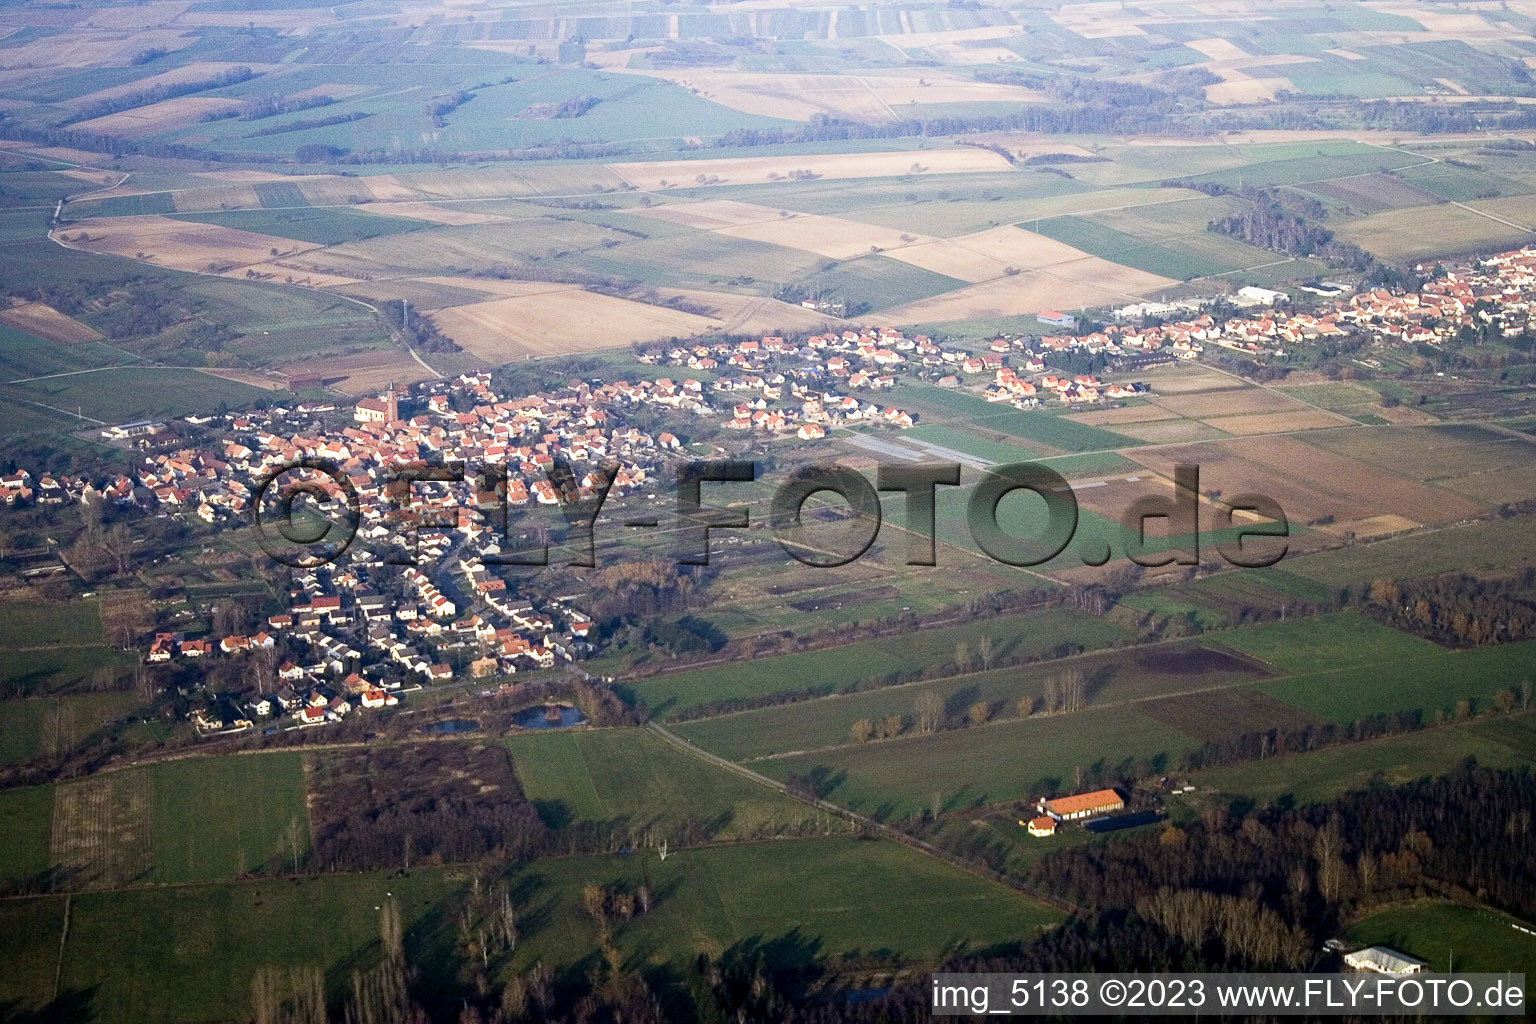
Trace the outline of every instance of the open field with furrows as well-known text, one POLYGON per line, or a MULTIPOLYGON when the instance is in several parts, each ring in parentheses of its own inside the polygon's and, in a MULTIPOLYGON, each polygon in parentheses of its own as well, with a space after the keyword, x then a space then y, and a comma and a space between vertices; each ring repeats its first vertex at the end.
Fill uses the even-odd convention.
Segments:
MULTIPOLYGON (((1277 502, 1292 522, 1303 523, 1332 516, 1334 529, 1348 529, 1350 523, 1384 514, 1395 514, 1415 523, 1432 524, 1449 522, 1485 511, 1481 505, 1439 489, 1388 473, 1345 456, 1326 452, 1293 437, 1269 437, 1238 440, 1220 440, 1195 446, 1146 449, 1128 453, 1133 459, 1160 473, 1170 476, 1176 463, 1199 465, 1201 491, 1216 490, 1225 495, 1260 493, 1277 502)), ((1361 428, 1359 434, 1375 428, 1361 428)))
POLYGON ((1094 652, 1070 659, 993 669, 933 681, 869 690, 677 724, 676 731, 709 750, 737 761, 854 744, 850 727, 862 718, 877 723, 888 716, 902 717, 907 734, 916 730, 916 706, 925 693, 939 697, 946 722, 959 725, 973 705, 985 702, 993 719, 1016 718, 1020 699, 1031 698, 1037 711, 1045 709, 1045 695, 1052 683, 1072 673, 1082 674, 1085 698, 1090 705, 1134 701, 1170 694, 1241 686, 1267 678, 1263 667, 1216 644, 1190 640, 1147 649, 1094 652))
POLYGON ((99 340, 102 336, 99 332, 45 304, 36 302, 28 302, 0 311, 0 322, 45 339, 65 344, 99 340))
POLYGON ((516 735, 505 740, 519 783, 547 826, 556 830, 580 823, 608 823, 625 829, 639 841, 648 836, 664 838, 691 821, 707 836, 716 839, 772 837, 799 826, 816 815, 810 807, 683 753, 646 730, 624 729, 516 735))
POLYGON ((154 882, 179 882, 228 879, 258 871, 289 872, 308 852, 310 830, 305 805, 304 772, 300 753, 282 753, 172 761, 149 768, 154 882))
POLYGON ((152 867, 151 788, 147 771, 121 771, 55 786, 48 864, 62 888, 117 887, 147 880, 152 867))
POLYGON ((1318 719, 1256 690, 1244 689, 1228 689, 1219 691, 1150 701, 1139 706, 1142 712, 1197 741, 1213 742, 1272 729, 1291 731, 1317 723, 1318 719))
POLYGON ((430 316, 437 329, 477 356, 493 364, 534 357, 566 354, 699 334, 720 326, 718 320, 665 307, 622 299, 583 290, 573 286, 546 285, 525 295, 438 310, 430 316))
POLYGON ((669 161, 652 161, 609 164, 608 169, 639 189, 689 188, 705 184, 757 184, 796 177, 811 178, 875 178, 913 175, 981 173, 1007 171, 1011 166, 1001 155, 982 149, 950 149, 897 152, 835 153, 669 161))
POLYGON ((1514 247, 1529 243, 1534 236, 1529 197, 1516 200, 1475 200, 1464 205, 1451 204, 1381 212, 1340 226, 1337 235, 1385 260, 1402 260, 1505 247, 1514 247))
POLYGON ((1321 432, 1304 437, 1309 444, 1365 462, 1397 475, 1441 486, 1452 486, 1461 478, 1490 472, 1509 473, 1530 465, 1536 458, 1536 444, 1517 434, 1474 424, 1448 424, 1423 427, 1403 427, 1390 430, 1321 432))
POLYGON ((1377 781, 1390 785, 1400 785, 1420 778, 1453 772, 1468 756, 1489 768, 1514 768, 1536 765, 1532 752, 1501 741, 1497 726, 1526 726, 1533 716, 1524 715, 1514 718, 1487 719, 1300 753, 1286 754, 1252 762, 1210 768, 1194 773, 1190 781, 1199 787, 1212 789, 1220 794, 1268 804, 1287 798, 1301 805, 1328 801, 1346 792, 1367 787, 1377 781))
POLYGON ((964 643, 974 652, 985 637, 991 642, 994 658, 1042 655, 1065 643, 1088 647, 1104 646, 1125 635, 1122 629, 1100 618, 1064 610, 1046 610, 924 631, 840 647, 681 672, 639 680, 626 686, 635 699, 644 700, 655 714, 664 715, 709 702, 757 697, 780 692, 812 688, 830 693, 859 682, 954 662, 958 645, 964 643))
POLYGON ((173 269, 213 273, 224 273, 275 258, 285 258, 316 247, 313 243, 298 242, 286 238, 159 216, 98 218, 79 221, 54 233, 60 241, 73 248, 148 262, 173 269))

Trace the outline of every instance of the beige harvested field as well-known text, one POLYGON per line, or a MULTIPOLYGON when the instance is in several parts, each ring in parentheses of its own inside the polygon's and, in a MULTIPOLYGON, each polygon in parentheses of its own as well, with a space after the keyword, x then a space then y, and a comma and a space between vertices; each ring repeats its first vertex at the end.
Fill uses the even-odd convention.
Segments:
POLYGON ((439 330, 475 355, 494 364, 518 359, 598 350, 673 337, 685 337, 715 329, 718 320, 666 308, 555 285, 538 292, 436 311, 430 317, 439 330))
POLYGON ((927 240, 923 237, 898 230, 830 216, 798 214, 782 219, 775 212, 770 219, 753 224, 717 229, 715 233, 795 248, 835 259, 846 259, 865 254, 877 249, 894 251, 927 240))
POLYGON ((1173 284, 1166 278, 1114 264, 1095 257, 1088 257, 1069 264, 997 278, 926 299, 882 311, 869 319, 877 325, 897 325, 1030 314, 1045 309, 1074 309, 1120 303, 1127 297, 1139 297, 1173 284))
POLYGON ((78 33, 70 36, 68 45, 61 45, 57 37, 36 38, 15 46, 0 48, 0 69, 81 68, 104 65, 125 67, 136 54, 160 47, 171 53, 197 42, 197 35, 182 30, 156 29, 141 32, 126 31, 95 34, 78 33))
POLYGON ((1383 11, 1418 21, 1429 32, 1452 34, 1462 38, 1474 38, 1493 35, 1495 31, 1491 25, 1477 14, 1445 11, 1431 4, 1400 4, 1379 8, 1383 11))
POLYGON ((1330 428, 1347 425, 1352 421, 1343 416, 1321 410, 1303 408, 1296 411, 1224 416, 1204 419, 1207 424, 1234 435, 1247 435, 1330 428))
POLYGON ((193 172, 193 176, 220 182, 249 183, 262 183, 278 181, 289 181, 294 182, 305 181, 328 176, 322 175, 291 175, 254 169, 228 169, 220 170, 193 172))
POLYGON ((1156 421, 1177 418, 1177 414, 1165 408, 1150 404, 1142 404, 1114 409, 1068 414, 1064 418, 1072 421, 1095 426, 1105 426, 1156 421))
POLYGON ((1023 203, 1019 211, 1020 222, 1069 215, 1081 215, 1110 212, 1129 208, 1187 201, 1204 201, 1208 198, 1194 190, 1174 188, 1108 188, 1092 191, 1044 197, 1023 203))
POLYGON ((280 33, 302 34, 337 21, 332 8, 325 6, 284 10, 189 10, 178 19, 179 24, 201 27, 221 27, 243 29, 250 27, 274 30, 280 33))
POLYGON ((123 175, 119 172, 89 168, 69 168, 58 171, 63 175, 102 186, 113 185, 122 179, 123 175))
POLYGON ((1346 49, 1330 49, 1325 52, 1347 60, 1356 61, 1368 60, 1365 56, 1346 49))
POLYGON ((128 137, 146 136, 197 123, 207 114, 238 108, 241 101, 209 97, 183 96, 81 122, 73 127, 81 131, 128 137))
POLYGON ((429 378, 431 374, 413 359, 397 348, 302 361, 278 367, 278 372, 291 378, 317 375, 325 379, 330 386, 350 395, 360 395, 378 391, 391 383, 406 384, 429 378))
POLYGON ((819 114, 865 121, 889 121, 913 114, 927 104, 992 102, 1003 103, 1044 102, 1045 95, 1020 86, 974 81, 942 71, 928 71, 921 75, 907 73, 833 74, 763 73, 710 69, 662 70, 629 70, 671 81, 712 102, 760 116, 806 121, 819 114))
POLYGON ((261 209, 261 198, 251 183, 232 182, 225 184, 180 190, 170 194, 176 212, 192 212, 216 210, 261 209))
POLYGON ((1062 266, 1093 258, 1079 249, 1042 235, 1008 225, 968 235, 909 246, 887 253, 891 257, 924 269, 968 282, 987 281, 1004 274, 1010 267, 1023 270, 1062 266))
POLYGON ((1075 4, 1062 7, 1051 14, 1052 20, 1062 27, 1088 39, 1107 38, 1146 34, 1137 21, 1154 21, 1162 19, 1146 16, 1146 12, 1138 12, 1137 16, 1132 16, 1123 5, 1112 0, 1103 2, 1075 4))
MULTIPOLYGON (((580 290, 578 285, 543 282, 469 277, 441 276, 430 276, 419 279, 429 284, 453 288, 469 289, 500 297, 516 297, 545 293, 557 290, 580 290)), ((378 287, 388 289, 388 282, 381 282, 378 287)))
POLYGON ((1153 444, 1182 443, 1209 440, 1228 436, 1220 430, 1200 421, 1180 419, 1127 424, 1115 427, 1116 432, 1153 444))
MULTIPOLYGON (((608 169, 636 187, 647 189, 688 188, 697 186, 701 176, 710 184, 753 184, 786 179, 798 172, 829 179, 902 176, 912 174, 993 173, 1011 171, 1013 166, 1000 155, 984 149, 952 149, 931 151, 748 157, 698 160, 633 162, 610 164, 608 169)), ((415 186, 416 175, 409 177, 406 182, 415 186)))
POLYGON ((761 333, 787 331, 816 331, 832 324, 843 323, 838 318, 765 297, 732 293, 662 288, 657 291, 664 300, 677 295, 690 303, 711 310, 711 316, 724 322, 723 330, 733 333, 761 333))
POLYGON ((1151 369, 1142 376, 1151 386, 1157 398, 1203 392, 1251 388, 1246 382, 1236 377, 1182 364, 1172 367, 1151 369))
POLYGON ((1371 539, 1418 528, 1421 524, 1402 516, 1393 514, 1383 514, 1362 519, 1330 524, 1321 527, 1324 531, 1341 536, 1346 533, 1353 533, 1357 539, 1371 539))
POLYGON ((1186 42, 1186 46, 1204 55, 1212 61, 1227 61, 1253 56, 1226 38, 1207 38, 1186 42))
POLYGON ((1338 226, 1335 232, 1341 239, 1351 242, 1384 259, 1405 259, 1466 251, 1492 244, 1519 244, 1532 240, 1531 232, 1524 230, 1532 221, 1530 197, 1520 197, 1527 220, 1507 216, 1491 201, 1479 201, 1469 204, 1514 224, 1505 224, 1460 205, 1449 203, 1433 206, 1389 210, 1338 226))
POLYGON ((758 223, 779 217, 781 211, 775 208, 731 200, 708 200, 696 202, 677 203, 634 209, 632 214, 706 230, 715 230, 758 223))
POLYGON ((1279 91, 1297 91, 1290 79, 1278 76, 1262 77, 1252 77, 1239 70, 1226 69, 1217 71, 1225 80, 1205 87, 1206 100, 1221 105, 1238 105, 1271 102, 1279 91))
POLYGON ((89 326, 74 319, 43 303, 28 302, 0 311, 0 322, 45 339, 66 344, 97 340, 103 336, 89 326))
MULTIPOLYGON (((158 74, 151 74, 124 84, 95 91, 66 101, 65 106, 76 108, 121 96, 129 96, 159 86, 170 86, 184 83, 205 81, 220 73, 243 67, 259 74, 281 68, 283 65, 200 61, 180 66, 158 74)), ((132 7, 120 10, 133 11, 132 7)))
POLYGON ((104 254, 138 259, 174 269, 219 273, 269 261, 274 248, 283 256, 316 248, 312 244, 245 231, 154 215, 82 220, 54 234, 60 241, 73 248, 104 254))
POLYGON ((584 165, 577 167, 501 166, 450 171, 437 171, 369 177, 353 180, 364 182, 377 199, 470 199, 595 192, 622 188, 626 180, 612 169, 597 165, 584 165))
POLYGON ((49 851, 50 866, 59 874, 62 888, 117 887, 144 880, 152 868, 148 771, 142 769, 109 773, 55 787, 49 851))
POLYGON ((1189 418, 1204 419, 1209 417, 1264 413, 1268 412, 1306 410, 1307 406, 1292 398, 1262 388, 1242 388, 1216 392, 1153 397, 1153 403, 1175 414, 1189 418))
POLYGON ((831 216, 805 214, 734 201, 705 201, 696 203, 676 204, 635 210, 640 215, 711 231, 719 234, 765 242, 816 253, 834 259, 846 259, 872 252, 873 248, 892 249, 931 239, 894 229, 831 216))
POLYGON ((499 216, 475 211, 471 208, 437 206, 419 202, 360 203, 355 209, 375 214, 423 220, 433 223, 454 226, 482 224, 506 220, 499 216))
POLYGON ((199 371, 217 378, 244 384, 249 386, 271 391, 286 390, 286 384, 282 380, 261 372, 223 368, 204 368, 199 371))

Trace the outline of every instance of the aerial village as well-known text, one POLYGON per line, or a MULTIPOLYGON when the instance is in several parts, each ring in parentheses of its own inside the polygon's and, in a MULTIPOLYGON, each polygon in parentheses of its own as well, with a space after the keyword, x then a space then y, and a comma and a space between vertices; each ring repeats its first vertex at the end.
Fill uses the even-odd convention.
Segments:
MULTIPOLYGON (((669 474, 671 460, 702 449, 685 445, 690 423, 809 442, 845 426, 911 427, 916 415, 877 399, 907 373, 1022 409, 1126 400, 1149 391, 1141 381, 1104 383, 1092 373, 1051 372, 1063 353, 1101 354, 1116 372, 1198 357, 1211 346, 1264 356, 1301 341, 1363 332, 1388 345, 1439 345, 1464 328, 1485 326, 1505 336, 1525 331, 1536 284, 1536 247, 1442 267, 1416 293, 1361 292, 1318 313, 1269 309, 1280 293, 1245 288, 1244 305, 1264 308, 1219 320, 1209 311, 1145 303, 1117 311, 1116 322, 1089 333, 993 338, 975 352, 890 328, 853 328, 810 336, 673 344, 640 352, 640 362, 695 370, 711 379, 574 382, 559 390, 511 398, 496 394, 488 371, 428 382, 345 405, 319 400, 245 413, 186 417, 217 440, 170 452, 155 440, 160 424, 126 424, 111 430, 146 451, 137 472, 100 483, 15 472, 0 476, 0 499, 7 503, 112 502, 215 524, 247 521, 259 480, 303 459, 337 466, 341 478, 324 486, 355 493, 359 539, 334 562, 294 571, 288 607, 250 635, 157 634, 145 660, 152 664, 246 657, 261 661, 271 684, 241 708, 216 701, 193 715, 197 728, 212 733, 254 728, 257 721, 287 716, 287 727, 317 726, 397 703, 402 690, 463 679, 504 682, 513 674, 573 663, 595 652, 592 620, 571 597, 515 595, 490 567, 505 542, 483 511, 561 504, 550 470, 558 463, 572 467, 580 496, 600 488, 599 465, 617 464, 609 495, 628 495, 669 474), (409 502, 415 565, 384 560, 388 544, 400 538, 402 504, 389 487, 390 466, 447 462, 504 467, 504 482, 432 483, 409 502), (647 433, 626 422, 636 409, 665 414, 676 432, 647 433), (303 652, 279 660, 273 651, 303 652)), ((1038 318, 1048 327, 1074 327, 1072 316, 1051 312, 1038 318)))

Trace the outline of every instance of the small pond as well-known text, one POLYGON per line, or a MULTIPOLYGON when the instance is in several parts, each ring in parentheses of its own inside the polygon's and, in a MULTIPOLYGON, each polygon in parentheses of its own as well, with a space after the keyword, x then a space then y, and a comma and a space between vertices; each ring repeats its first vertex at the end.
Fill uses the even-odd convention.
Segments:
POLYGON ((421 731, 426 733, 437 734, 459 733, 473 731, 480 727, 480 723, 474 720, 460 719, 452 719, 434 722, 422 727, 421 731))
POLYGON ((547 706, 538 706, 526 709, 514 715, 513 722, 518 727, 534 729, 544 729, 565 728, 581 724, 586 721, 580 710, 574 707, 563 705, 556 705, 552 706, 559 714, 554 714, 547 706))

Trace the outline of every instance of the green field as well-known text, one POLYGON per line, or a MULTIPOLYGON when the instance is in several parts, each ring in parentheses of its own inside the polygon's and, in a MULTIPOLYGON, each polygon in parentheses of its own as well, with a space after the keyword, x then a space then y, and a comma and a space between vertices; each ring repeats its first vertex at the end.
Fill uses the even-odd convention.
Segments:
MULTIPOLYGON (((1224 665, 1198 666, 1184 656, 1200 657, 1202 642, 1191 640, 1142 649, 1134 648, 1093 653, 1069 659, 984 671, 938 680, 745 711, 676 725, 676 731, 717 754, 739 760, 852 744, 851 725, 860 718, 877 721, 888 715, 904 716, 910 729, 914 723, 917 698, 928 691, 942 698, 945 716, 959 721, 973 703, 988 702, 996 718, 1013 717, 1020 697, 1033 697, 1039 709, 1049 680, 1073 669, 1084 674, 1088 704, 1121 702, 1210 687, 1234 685, 1263 678, 1263 674, 1231 659, 1224 665)), ((1070 729, 1070 718, 1062 718, 1058 728, 1070 729)))
POLYGON ((1074 422, 1048 412, 1022 411, 999 407, 975 396, 922 383, 903 382, 900 389, 901 406, 932 414, 934 419, 940 421, 958 420, 961 424, 977 429, 998 432, 1067 452, 1087 452, 1138 446, 1140 441, 1104 429, 1074 422))
POLYGON ((1433 655, 1443 650, 1428 641, 1394 629, 1352 612, 1340 612, 1237 629, 1220 635, 1221 642, 1274 666, 1277 671, 1287 674, 1301 674, 1334 670, 1350 666, 1370 666, 1397 660, 1409 660, 1433 655))
POLYGON ((52 1000, 60 940, 64 925, 65 897, 40 897, 30 899, 0 900, 0 962, 6 966, 0 972, 0 1011, 7 1020, 66 1019, 55 1015, 31 1017, 52 1000))
MULTIPOLYGON (((716 953, 742 940, 764 943, 775 966, 794 967, 827 957, 863 953, 932 961, 959 942, 974 950, 1008 946, 1061 920, 1059 913, 892 842, 826 838, 675 851, 664 861, 648 850, 633 856, 590 856, 539 861, 512 869, 509 878, 518 910, 520 938, 514 963, 519 971, 541 961, 560 970, 586 960, 595 947, 595 926, 581 908, 581 888, 589 882, 635 888, 647 877, 657 898, 653 912, 616 925, 614 940, 635 963, 687 968, 698 952, 716 953)), ((247 1018, 250 977, 260 965, 319 965, 334 999, 345 989, 351 970, 367 967, 377 959, 378 906, 392 895, 402 909, 407 957, 415 964, 439 964, 456 942, 449 902, 465 883, 462 873, 428 870, 138 889, 74 896, 60 975, 61 991, 87 1001, 92 1018, 107 1024, 174 1023, 247 1018)), ((51 991, 63 902, 56 898, 0 903, 7 939, 0 940, 18 989, 51 991)), ((439 975, 416 990, 429 1006, 457 1005, 451 984, 439 975)))
POLYGON ((104 646, 87 646, 5 651, 3 666, 0 670, 0 692, 8 696, 25 696, 62 692, 94 684, 103 674, 117 675, 135 663, 138 657, 132 652, 117 651, 104 646))
POLYGON ((38 647, 62 644, 78 644, 101 643, 102 629, 98 602, 90 600, 44 605, 31 602, 13 601, 0 604, 0 647, 38 647))
POLYGON ((783 780, 793 773, 817 781, 826 797, 881 820, 899 820, 937 807, 945 811, 1042 796, 1076 788, 1073 779, 1076 767, 1090 773, 1096 765, 1111 770, 1130 759, 1147 768, 1165 753, 1173 760, 1195 742, 1132 708, 1118 707, 1063 716, 1001 721, 990 725, 753 763, 755 769, 783 780))
MULTIPOLYGON (((430 227, 426 221, 336 208, 291 209, 209 212, 178 214, 175 219, 198 222, 328 246, 420 230, 430 227)), ((285 183, 297 193, 297 187, 289 183, 285 183)))
POLYGON ((138 696, 127 692, 108 692, 54 697, 14 698, 0 701, 0 764, 18 764, 28 762, 45 751, 67 752, 77 746, 108 723, 128 714, 140 706, 138 696))
POLYGON ((53 788, 45 786, 0 791, 0 893, 42 877, 48 868, 51 822, 53 807, 53 788))
POLYGON ((606 822, 624 825, 633 836, 654 829, 662 835, 690 820, 704 824, 709 836, 723 839, 774 835, 805 820, 811 812, 805 805, 682 752, 646 730, 624 729, 518 735, 506 740, 519 782, 547 825, 557 829, 576 823, 606 822))
POLYGON ((159 883, 226 879, 267 868, 287 873, 293 870, 286 832, 291 821, 296 821, 300 862, 308 849, 309 835, 302 754, 282 753, 169 761, 150 767, 153 850, 153 879, 159 883))
MULTIPOLYGON (((1525 973, 1528 993, 1536 976, 1536 937, 1514 930, 1510 925, 1514 919, 1486 908, 1438 902, 1428 902, 1376 912, 1348 928, 1344 938, 1359 945, 1383 945, 1426 961, 1431 972, 1451 970, 1454 957, 1454 972, 1525 973)), ((1521 922, 1529 929, 1531 922, 1521 922)))
POLYGON ((748 698, 811 687, 828 694, 857 683, 953 662, 958 644, 965 642, 974 652, 984 637, 992 641, 994 658, 1040 656, 1065 643, 1090 647, 1105 646, 1126 635, 1122 627, 1103 619, 1064 609, 1050 609, 1018 616, 1005 617, 827 649, 675 673, 633 682, 628 688, 634 698, 645 701, 654 713, 666 714, 713 701, 748 698))
POLYGON ((406 952, 419 962, 442 955, 452 941, 450 928, 441 919, 443 901, 461 888, 462 881, 445 871, 427 869, 401 874, 331 875, 290 880, 148 888, 75 895, 60 977, 61 991, 88 995, 91 1018, 104 1024, 143 1024, 245 1019, 249 1016, 250 978, 261 965, 317 965, 326 970, 332 993, 339 996, 354 969, 369 967, 378 957, 378 907, 392 892, 407 930, 406 952))
POLYGON ((1536 560, 1536 534, 1524 519, 1481 521, 1440 530, 1417 533, 1406 537, 1288 558, 1283 562, 1286 572, 1330 586, 1358 586, 1383 577, 1427 576, 1445 572, 1494 570, 1536 560))
POLYGON ((957 942, 974 951, 1017 943, 1060 920, 1060 915, 1015 893, 895 843, 834 837, 680 851, 662 861, 650 850, 629 858, 583 857, 535 862, 515 874, 545 924, 519 944, 517 962, 563 963, 589 954, 596 929, 580 908, 580 887, 588 881, 637 887, 645 876, 662 896, 654 912, 617 926, 616 942, 639 962, 685 964, 703 951, 716 952, 748 938, 779 951, 773 957, 780 965, 856 953, 931 960, 957 942))
POLYGON ((1420 711, 1428 718, 1439 712, 1450 713, 1459 700, 1472 699, 1474 713, 1487 709, 1494 694, 1530 678, 1536 641, 1461 651, 1437 649, 1423 655, 1385 663, 1367 662, 1261 684, 1259 690, 1322 718, 1344 724, 1379 713, 1420 711))
POLYGON ((217 408, 221 404, 234 408, 272 399, 272 392, 187 369, 143 368, 127 367, 53 378, 0 388, 0 396, 31 401, 67 411, 80 411, 86 416, 110 423, 149 418, 170 418, 217 408))
POLYGON ((1453 771, 1466 757, 1475 757, 1480 764, 1494 769, 1536 765, 1536 757, 1522 755, 1499 740, 1493 726, 1530 723, 1532 715, 1517 719, 1504 719, 1453 726, 1203 770, 1194 774, 1191 781, 1198 786, 1212 788, 1225 795, 1242 797, 1269 804, 1286 797, 1301 805, 1326 802, 1352 790, 1364 788, 1377 782, 1392 786, 1453 771))

